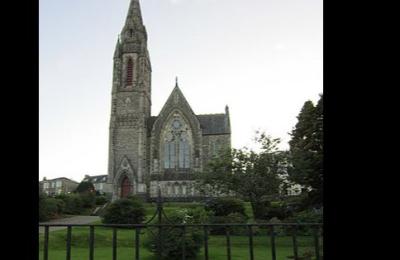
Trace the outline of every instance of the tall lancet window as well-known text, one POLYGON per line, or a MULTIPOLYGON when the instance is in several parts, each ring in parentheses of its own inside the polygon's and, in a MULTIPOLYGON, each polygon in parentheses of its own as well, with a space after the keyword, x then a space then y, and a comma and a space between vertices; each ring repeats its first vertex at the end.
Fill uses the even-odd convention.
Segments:
POLYGON ((191 150, 190 141, 190 132, 188 128, 183 121, 179 118, 175 117, 172 122, 167 126, 166 133, 164 139, 164 168, 167 169, 175 168, 186 169, 190 168, 190 148, 191 150))
POLYGON ((132 85, 133 77, 133 62, 132 58, 129 58, 127 62, 127 66, 126 69, 127 67, 126 76, 126 85, 128 86, 132 85))
POLYGON ((189 143, 186 137, 186 134, 182 133, 181 137, 179 141, 179 168, 190 168, 190 164, 189 147, 189 143))
POLYGON ((175 168, 175 164, 176 158, 175 154, 176 150, 175 141, 173 137, 171 141, 165 142, 164 147, 164 162, 165 168, 175 168))

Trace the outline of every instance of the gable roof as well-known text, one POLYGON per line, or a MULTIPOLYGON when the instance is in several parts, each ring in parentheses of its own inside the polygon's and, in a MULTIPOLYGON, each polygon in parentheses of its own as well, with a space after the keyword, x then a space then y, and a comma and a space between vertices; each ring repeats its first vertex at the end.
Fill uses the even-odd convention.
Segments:
POLYGON ((157 127, 158 125, 162 124, 166 117, 172 109, 177 108, 187 112, 188 117, 192 118, 193 122, 198 122, 194 124, 200 124, 196 127, 200 127, 202 131, 202 135, 212 135, 231 134, 230 127, 229 110, 227 105, 225 109, 225 113, 216 114, 212 114, 196 115, 193 111, 183 94, 177 83, 167 100, 158 116, 152 116, 147 119, 147 132, 148 136, 151 136, 153 127, 157 127))

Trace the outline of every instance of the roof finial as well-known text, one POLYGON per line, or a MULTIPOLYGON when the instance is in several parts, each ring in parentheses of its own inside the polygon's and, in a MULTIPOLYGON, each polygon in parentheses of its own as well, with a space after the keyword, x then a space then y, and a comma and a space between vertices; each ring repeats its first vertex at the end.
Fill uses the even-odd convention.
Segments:
POLYGON ((174 86, 178 87, 178 78, 177 75, 175 79, 176 81, 176 85, 174 86))

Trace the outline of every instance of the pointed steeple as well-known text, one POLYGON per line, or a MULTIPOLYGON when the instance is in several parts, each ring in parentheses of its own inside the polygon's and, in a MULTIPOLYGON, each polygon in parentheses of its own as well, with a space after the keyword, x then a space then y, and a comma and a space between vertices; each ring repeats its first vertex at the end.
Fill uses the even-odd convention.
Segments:
POLYGON ((140 44, 142 43, 147 44, 147 34, 146 29, 143 23, 140 5, 139 0, 131 0, 126 19, 125 24, 122 30, 121 35, 121 43, 123 44, 127 42, 135 42, 140 44))
POLYGON ((138 24, 143 25, 143 24, 140 5, 139 0, 131 0, 125 24, 129 24, 133 22, 138 24))

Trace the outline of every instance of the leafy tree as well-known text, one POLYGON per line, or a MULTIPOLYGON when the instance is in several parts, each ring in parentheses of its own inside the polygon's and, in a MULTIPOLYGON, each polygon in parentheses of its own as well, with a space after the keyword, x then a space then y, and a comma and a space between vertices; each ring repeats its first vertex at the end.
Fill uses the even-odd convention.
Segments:
POLYGON ((242 200, 234 198, 223 197, 219 198, 213 198, 205 202, 205 210, 208 211, 212 211, 215 216, 226 216, 232 213, 239 213, 245 216, 246 216, 244 204, 242 200))
POLYGON ((77 187, 75 191, 75 192, 80 193, 93 193, 95 192, 95 188, 93 184, 93 183, 86 181, 82 181, 77 187))
POLYGON ((307 193, 305 204, 314 206, 322 204, 323 180, 323 97, 322 94, 316 106, 310 101, 305 102, 298 116, 298 122, 293 130, 291 134, 292 138, 289 143, 290 147, 290 161, 291 163, 288 169, 289 176, 292 181, 301 185, 304 187, 303 192, 307 193))
POLYGON ((256 219, 261 219, 265 217, 265 210, 269 205, 271 200, 279 194, 279 188, 282 182, 282 175, 286 174, 287 162, 287 153, 278 149, 277 145, 281 142, 279 138, 273 138, 263 133, 257 133, 255 140, 261 147, 259 152, 247 149, 233 149, 212 160, 204 173, 198 174, 198 186, 201 191, 208 193, 213 190, 217 190, 224 194, 234 194, 239 195, 243 198, 250 201, 253 213, 256 219))

